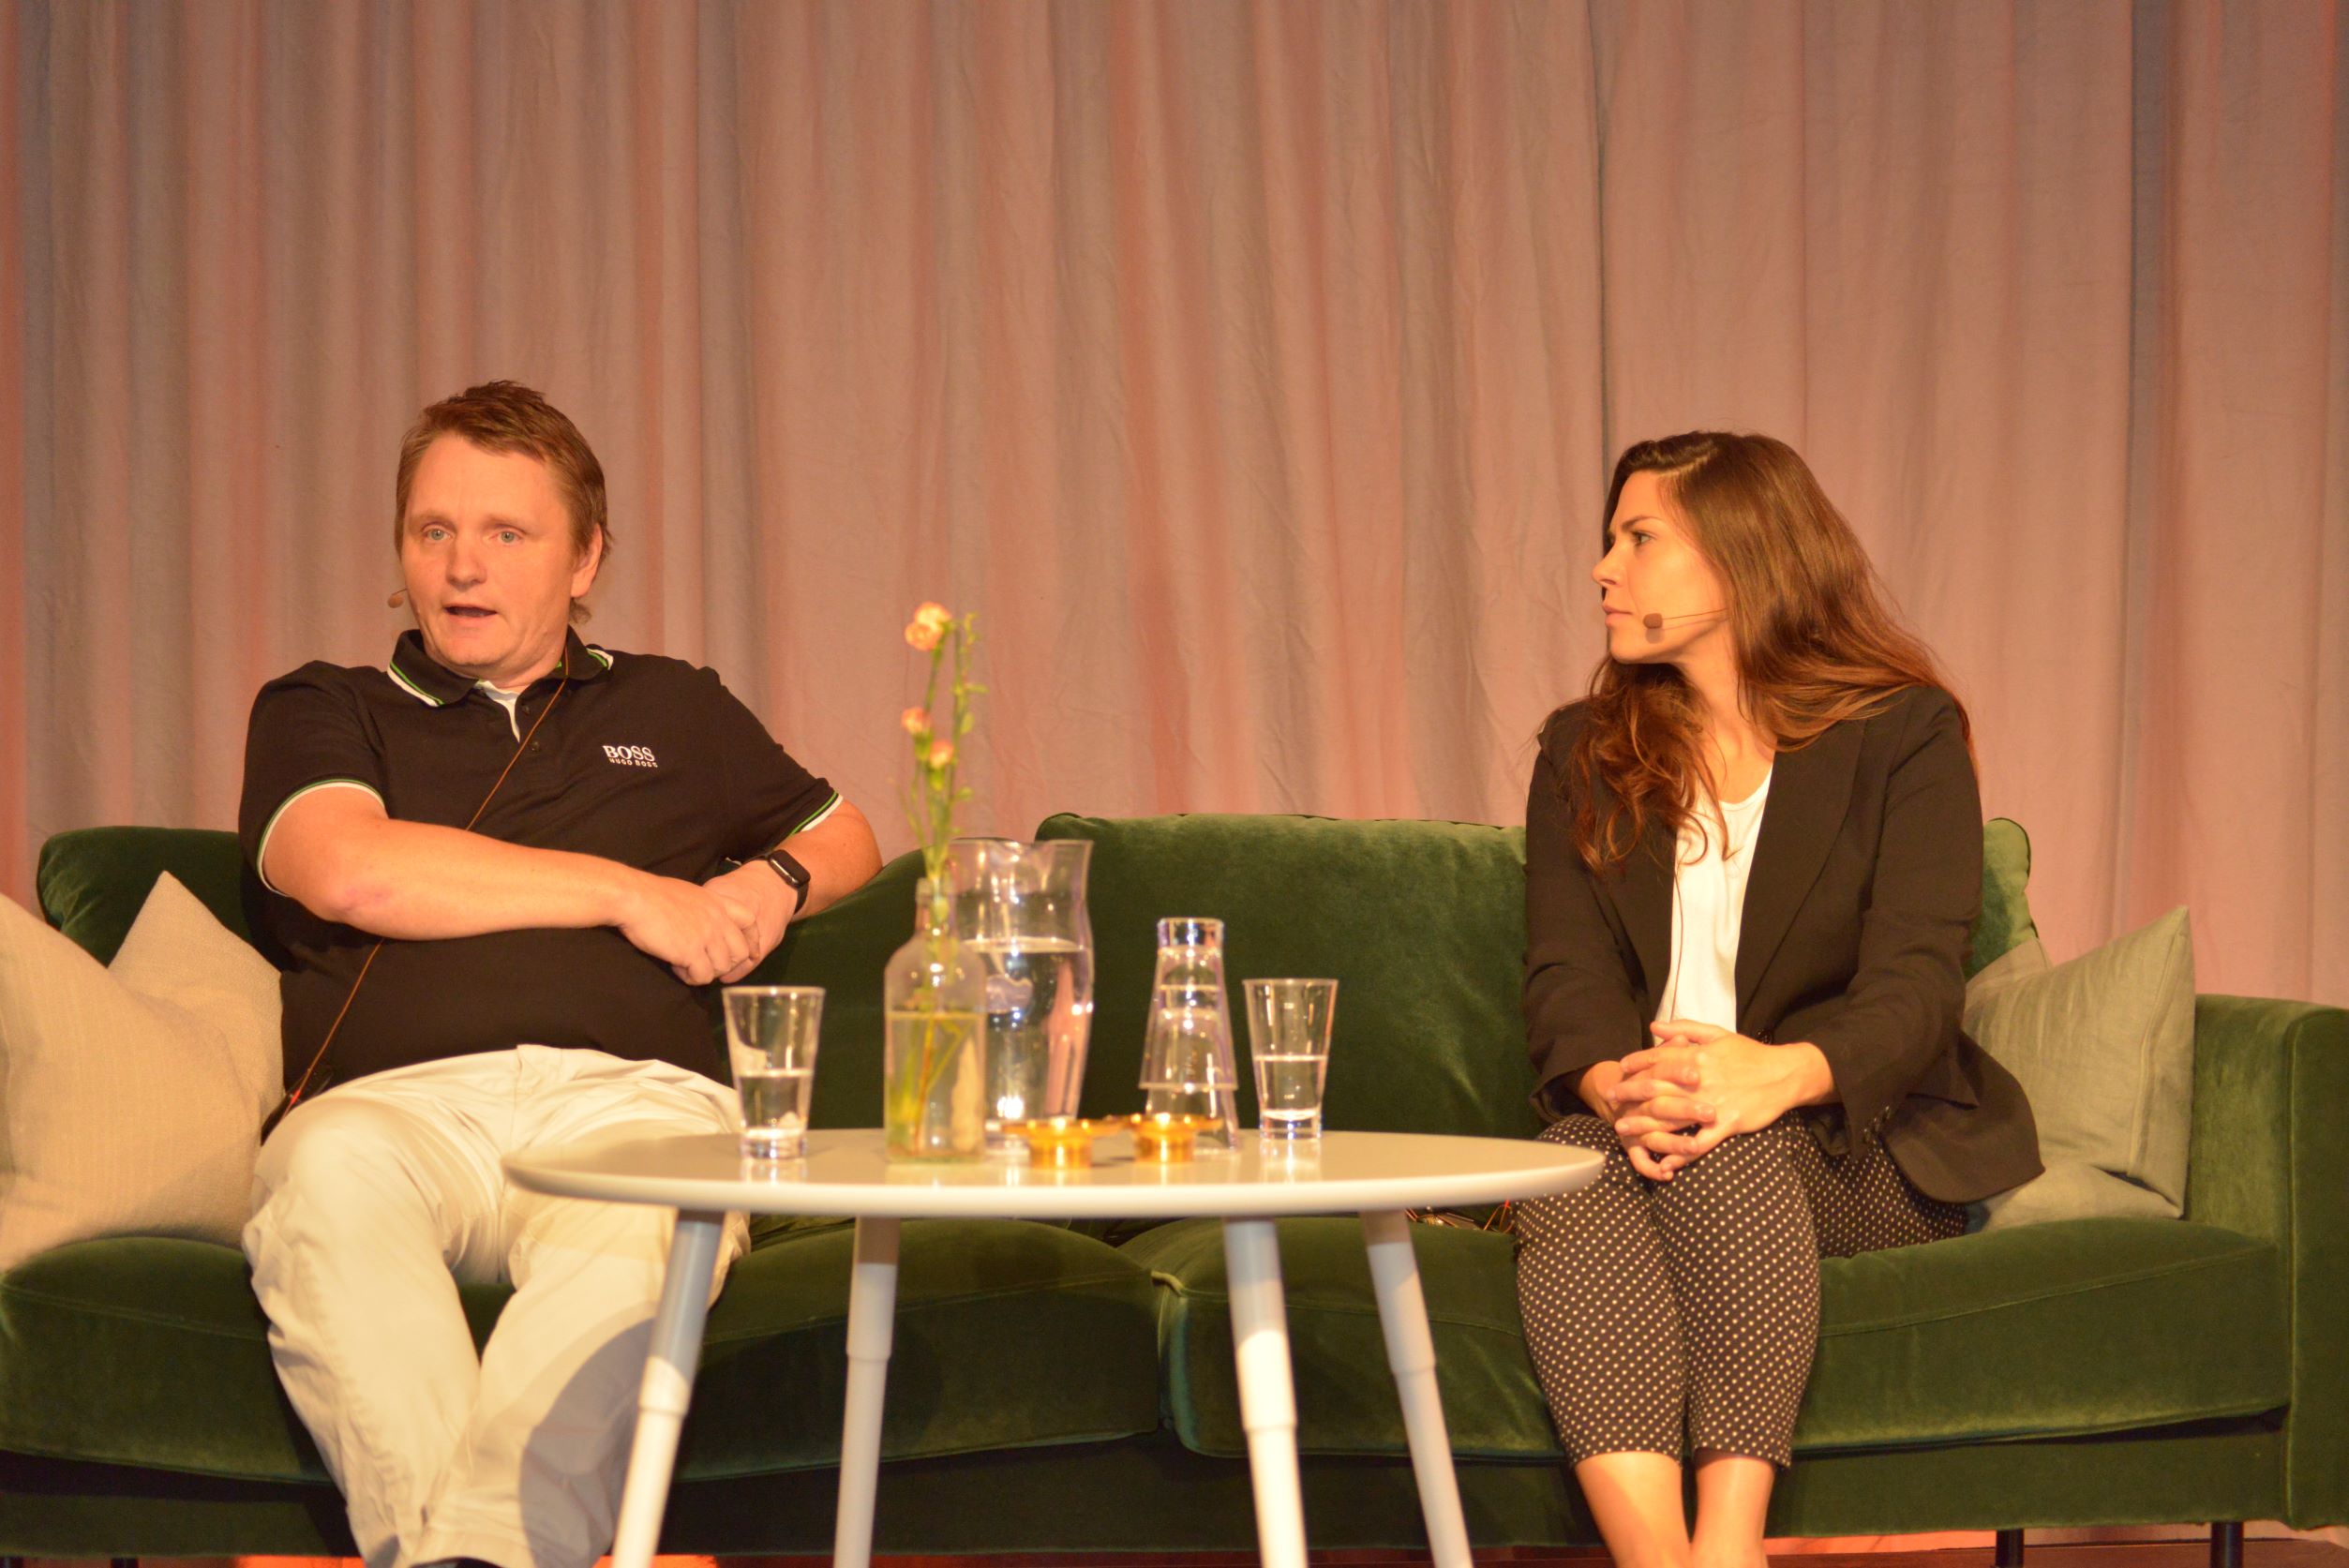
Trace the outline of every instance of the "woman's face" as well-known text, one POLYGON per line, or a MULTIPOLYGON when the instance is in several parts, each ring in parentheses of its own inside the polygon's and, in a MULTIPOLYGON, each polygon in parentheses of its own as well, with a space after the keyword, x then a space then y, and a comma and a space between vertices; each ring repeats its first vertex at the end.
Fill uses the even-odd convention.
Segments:
POLYGON ((1727 590, 1718 574, 1694 545, 1682 513, 1666 496, 1660 475, 1638 470, 1625 480, 1608 527, 1608 548, 1592 573, 1600 588, 1610 657, 1628 664, 1683 663, 1693 654, 1728 641, 1727 590), (1643 618, 1660 614, 1665 624, 1651 630, 1643 618))

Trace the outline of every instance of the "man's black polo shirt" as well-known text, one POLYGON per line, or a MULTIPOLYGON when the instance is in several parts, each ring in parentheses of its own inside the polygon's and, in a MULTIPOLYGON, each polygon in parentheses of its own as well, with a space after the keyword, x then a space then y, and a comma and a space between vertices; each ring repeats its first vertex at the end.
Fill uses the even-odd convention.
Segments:
MULTIPOLYGON (((463 829, 510 760, 515 764, 473 830, 517 844, 598 855, 654 874, 699 882, 823 819, 839 797, 787 754, 711 670, 668 658, 592 650, 568 634, 563 665, 522 693, 514 714, 470 679, 435 664, 413 630, 396 644, 388 670, 312 663, 263 687, 251 714, 239 825, 245 855, 257 868, 272 825, 290 801, 317 788, 359 787, 375 794, 392 818, 463 829), (556 704, 519 757, 516 748, 552 699, 556 704)), ((337 1083, 394 1067, 528 1043, 595 1048, 627 1059, 659 1058, 726 1082, 710 988, 692 989, 611 928, 520 930, 450 940, 383 942, 337 1031, 325 1072, 337 1083)), ((281 981, 286 1076, 291 1085, 312 1061, 376 938, 318 917, 272 889, 263 894, 263 920, 295 961, 281 981)))

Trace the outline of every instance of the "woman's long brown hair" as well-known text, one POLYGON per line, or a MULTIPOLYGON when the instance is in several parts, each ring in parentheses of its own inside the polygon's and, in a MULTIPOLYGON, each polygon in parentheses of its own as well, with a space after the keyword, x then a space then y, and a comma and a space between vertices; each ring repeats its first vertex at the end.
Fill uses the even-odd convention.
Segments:
MULTIPOLYGON (((1624 485, 1633 472, 1655 472, 1697 548, 1723 579, 1744 717, 1783 751, 1799 750, 1839 721, 1870 715, 1904 688, 1948 685, 1929 650, 1896 621, 1863 547, 1800 455, 1785 442, 1762 436, 1699 431, 1634 444, 1617 461, 1601 520, 1601 549, 1624 485)), ((1576 849, 1594 874, 1621 867, 1653 821, 1675 836, 1713 794, 1701 754, 1704 722, 1698 699, 1674 665, 1619 663, 1608 655, 1593 671, 1582 730, 1557 771, 1574 819, 1576 849), (1595 783, 1608 785, 1603 813, 1595 783)), ((1960 724, 1971 748, 1970 725, 1960 705, 1960 724)))

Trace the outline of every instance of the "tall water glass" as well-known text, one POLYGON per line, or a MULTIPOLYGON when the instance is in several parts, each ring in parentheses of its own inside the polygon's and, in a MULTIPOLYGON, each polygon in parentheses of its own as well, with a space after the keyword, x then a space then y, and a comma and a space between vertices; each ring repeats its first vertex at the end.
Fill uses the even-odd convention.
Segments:
POLYGON ((990 1155, 1024 1160, 1026 1146, 1005 1127, 1010 1121, 1078 1113, 1093 1008, 1093 944, 1085 901, 1091 842, 1072 840, 1029 843, 1007 839, 965 838, 950 845, 958 938, 985 968, 986 1068, 985 1116, 990 1155))
POLYGON ((772 1160, 803 1157, 825 992, 818 986, 731 986, 722 992, 730 1066, 742 1110, 741 1153, 750 1158, 772 1160))
POLYGON ((1338 981, 1326 978, 1266 978, 1243 981, 1253 1071, 1258 1093, 1260 1142, 1266 1148, 1309 1142, 1321 1137, 1323 1103, 1338 981))
POLYGON ((1211 1119, 1198 1135, 1198 1146, 1204 1151, 1230 1151, 1237 1142, 1236 1077, 1223 965, 1223 922, 1213 918, 1179 918, 1159 921, 1157 966, 1144 1048, 1141 1082, 1147 1113, 1196 1115, 1211 1119))

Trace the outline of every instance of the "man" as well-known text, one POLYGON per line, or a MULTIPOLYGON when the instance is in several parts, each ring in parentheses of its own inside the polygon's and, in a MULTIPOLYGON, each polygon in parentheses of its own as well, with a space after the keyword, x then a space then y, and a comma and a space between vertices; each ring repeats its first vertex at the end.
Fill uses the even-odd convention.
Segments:
MULTIPOLYGON (((500 1160, 516 1150, 591 1138, 726 1130, 736 1115, 704 986, 741 978, 772 949, 794 916, 819 910, 872 876, 879 858, 863 816, 793 760, 706 668, 585 646, 570 628, 610 548, 601 468, 573 423, 529 388, 495 381, 426 408, 402 445, 396 481, 396 546, 414 622, 382 670, 310 664, 263 688, 250 721, 240 833, 267 893, 264 919, 294 961, 282 984, 287 1079, 296 1102, 262 1145, 246 1244, 280 1379, 341 1487, 367 1568, 475 1561, 510 1568, 583 1568, 607 1548, 671 1220, 662 1210, 535 1197, 505 1184, 500 1160), (477 1358, 455 1285, 501 1278, 516 1292, 477 1358)), ((746 1241, 737 1217, 711 1290, 746 1241)))

